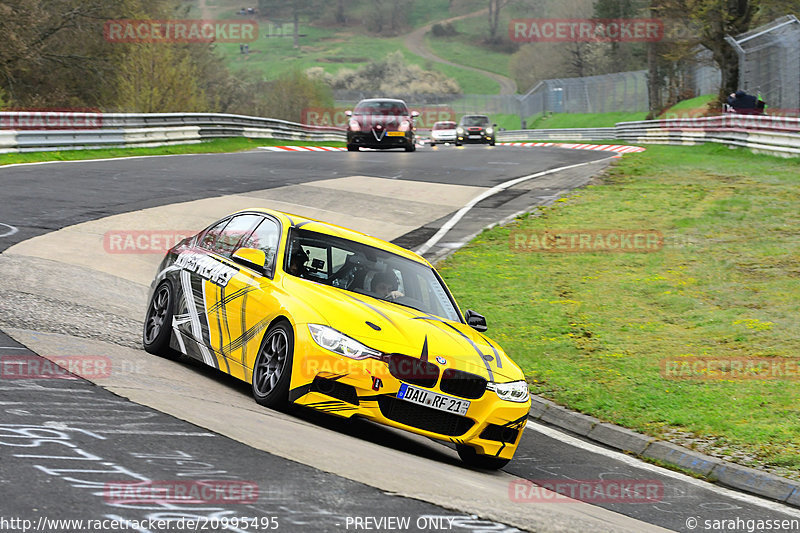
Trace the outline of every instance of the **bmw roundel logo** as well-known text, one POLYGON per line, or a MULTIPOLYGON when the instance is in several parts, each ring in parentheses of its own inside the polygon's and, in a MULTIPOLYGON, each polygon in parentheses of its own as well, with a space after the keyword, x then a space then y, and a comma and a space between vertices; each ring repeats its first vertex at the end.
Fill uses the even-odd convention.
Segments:
POLYGON ((440 356, 437 356, 436 359, 437 362, 442 365, 446 365, 447 364, 447 360, 444 358, 440 356))

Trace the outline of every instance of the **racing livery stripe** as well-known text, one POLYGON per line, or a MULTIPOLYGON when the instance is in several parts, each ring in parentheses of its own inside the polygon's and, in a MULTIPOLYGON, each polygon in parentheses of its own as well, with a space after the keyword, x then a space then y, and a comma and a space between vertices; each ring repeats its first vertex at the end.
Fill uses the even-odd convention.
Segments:
POLYGON ((180 275, 183 297, 184 298, 190 326, 196 344, 200 350, 204 362, 210 366, 215 366, 212 358, 207 348, 202 341, 202 328, 199 317, 193 289, 191 277, 188 271, 181 270, 180 275))
MULTIPOLYGON (((506 427, 512 429, 521 430, 524 426, 527 420, 528 415, 527 413, 519 418, 515 420, 506 423, 501 427, 506 427)), ((501 447, 498 450, 495 456, 498 457, 507 444, 504 440, 501 447)))
POLYGON ((472 346, 472 348, 476 351, 487 370, 489 378, 489 381, 495 381, 491 367, 488 362, 484 359, 484 355, 478 346, 468 337, 462 332, 450 324, 439 318, 432 315, 418 316, 414 319, 429 320, 436 324, 443 324, 447 326, 457 333, 472 346))
MULTIPOLYGON (((226 330, 227 328, 227 318, 225 315, 224 299, 225 287, 220 287, 214 284, 213 288, 214 296, 216 302, 223 302, 223 306, 219 307, 215 314, 217 321, 217 325, 219 337, 219 347, 222 360, 225 364, 227 373, 230 374, 230 367, 224 349, 225 336, 222 323, 224 319, 226 330)), ((228 339, 230 335, 228 331, 228 339)))
POLYGON ((394 321, 385 314, 382 311, 368 303, 345 292, 344 294, 375 312, 381 316, 393 325, 395 325, 394 321))
POLYGON ((247 286, 241 288, 230 294, 226 296, 222 299, 214 303, 214 305, 209 308, 209 313, 217 311, 220 307, 225 305, 236 299, 245 295, 246 293, 259 288, 259 287, 247 286))
MULTIPOLYGON (((201 349, 203 350, 204 356, 208 353, 208 357, 211 361, 211 366, 220 369, 218 358, 212 352, 210 348, 212 347, 209 316, 206 310, 206 281, 198 276, 192 276, 192 283, 198 283, 201 288, 199 299, 198 313, 202 327, 202 335, 200 339, 202 342, 201 349)), ((209 284, 213 287, 217 287, 213 284, 209 284)), ((194 301, 198 301, 197 297, 194 301)))
POLYGON ((502 369, 502 362, 499 353, 495 347, 493 342, 485 336, 479 332, 479 336, 492 348, 497 366, 498 368, 502 369))
POLYGON ((231 352, 242 347, 247 341, 251 340, 267 327, 270 321, 270 318, 264 318, 245 331, 243 335, 234 340, 227 346, 223 349, 229 352, 231 352))

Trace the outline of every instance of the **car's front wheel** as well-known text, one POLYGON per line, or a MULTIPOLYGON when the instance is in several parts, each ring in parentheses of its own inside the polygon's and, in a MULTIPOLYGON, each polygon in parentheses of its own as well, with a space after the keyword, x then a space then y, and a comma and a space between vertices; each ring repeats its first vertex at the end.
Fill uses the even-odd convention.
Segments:
POLYGON ((267 407, 276 408, 284 407, 288 402, 288 396, 293 358, 293 348, 294 340, 292 328, 287 322, 279 322, 270 327, 265 336, 254 364, 252 379, 252 391, 256 402, 267 407))
POLYGON ((360 151, 359 150, 358 146, 351 144, 347 144, 347 151, 354 152, 360 151))
POLYGON ((510 461, 510 459, 502 459, 477 453, 475 449, 466 445, 457 445, 456 449, 461 459, 466 465, 477 468, 491 470, 497 470, 507 465, 510 461))
POLYGON ((156 355, 165 356, 171 355, 169 346, 171 333, 174 298, 174 292, 169 281, 165 280, 155 290, 148 306, 143 329, 143 346, 146 352, 156 355))

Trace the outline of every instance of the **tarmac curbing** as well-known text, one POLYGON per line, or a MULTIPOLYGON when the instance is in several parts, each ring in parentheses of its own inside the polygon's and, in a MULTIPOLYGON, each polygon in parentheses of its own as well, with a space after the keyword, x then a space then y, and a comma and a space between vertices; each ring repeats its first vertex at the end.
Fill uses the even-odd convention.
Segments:
POLYGON ((668 465, 693 472, 721 485, 800 508, 800 482, 788 479, 752 468, 730 463, 669 442, 659 440, 610 423, 603 422, 593 417, 572 411, 549 400, 532 395, 532 403, 529 418, 549 424, 641 458, 653 459, 668 465))

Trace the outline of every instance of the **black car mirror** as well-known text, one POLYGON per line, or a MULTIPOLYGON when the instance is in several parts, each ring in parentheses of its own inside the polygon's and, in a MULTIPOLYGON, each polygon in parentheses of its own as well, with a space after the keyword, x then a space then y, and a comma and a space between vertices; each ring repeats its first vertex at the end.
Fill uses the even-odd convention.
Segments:
POLYGON ((352 112, 351 110, 347 110, 346 112, 345 110, 345 114, 347 117, 351 117, 352 116, 352 112))
POLYGON ((488 328, 486 320, 484 316, 477 313, 471 310, 467 310, 465 313, 465 318, 468 325, 477 331, 481 332, 485 332, 488 328))

